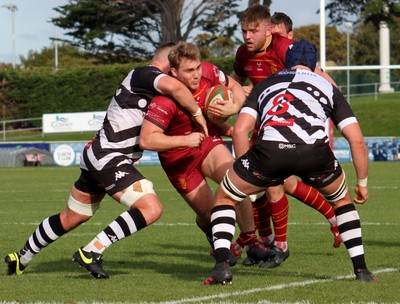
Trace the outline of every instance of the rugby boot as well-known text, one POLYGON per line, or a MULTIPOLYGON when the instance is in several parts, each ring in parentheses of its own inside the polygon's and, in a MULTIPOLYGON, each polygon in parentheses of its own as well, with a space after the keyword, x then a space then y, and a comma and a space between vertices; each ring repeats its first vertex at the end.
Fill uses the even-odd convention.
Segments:
POLYGON ((80 266, 85 268, 95 279, 100 279, 109 278, 109 274, 102 268, 102 255, 97 253, 83 251, 82 248, 79 248, 78 251, 73 254, 72 259, 72 260, 80 266))
POLYGON ((379 279, 373 275, 374 274, 367 269, 358 269, 355 271, 356 279, 356 280, 364 282, 378 281, 379 279))
POLYGON ((4 263, 7 265, 7 269, 6 274, 9 275, 22 275, 26 267, 27 266, 23 266, 20 262, 20 255, 17 253, 11 253, 4 257, 4 263))
POLYGON ((232 280, 232 273, 229 264, 229 260, 218 263, 216 263, 213 270, 211 274, 202 284, 202 286, 215 285, 222 285, 231 284, 232 280))
POLYGON ((338 228, 337 226, 332 226, 330 229, 332 233, 334 236, 333 247, 335 248, 339 248, 342 244, 343 243, 339 233, 338 228))
POLYGON ((289 249, 288 249, 284 252, 279 248, 275 246, 270 250, 273 255, 272 257, 266 260, 260 262, 258 265, 263 268, 274 268, 279 266, 288 258, 290 254, 289 249))
POLYGON ((275 256, 275 252, 271 252, 271 249, 263 244, 264 243, 256 242, 248 247, 246 250, 247 254, 247 257, 243 260, 242 264, 245 266, 250 266, 256 264, 260 263, 259 262, 268 260, 274 257, 275 256))

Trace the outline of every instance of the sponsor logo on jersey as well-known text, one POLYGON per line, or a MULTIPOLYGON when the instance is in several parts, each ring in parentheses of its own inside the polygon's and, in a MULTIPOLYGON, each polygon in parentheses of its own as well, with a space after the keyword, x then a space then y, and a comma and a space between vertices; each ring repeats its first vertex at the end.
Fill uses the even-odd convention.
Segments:
POLYGON ((277 121, 275 120, 268 121, 266 124, 266 126, 293 126, 294 122, 294 119, 292 118, 289 119, 277 121))
POLYGON ((225 84, 226 83, 226 79, 225 74, 221 71, 219 71, 219 73, 218 77, 221 84, 225 84))

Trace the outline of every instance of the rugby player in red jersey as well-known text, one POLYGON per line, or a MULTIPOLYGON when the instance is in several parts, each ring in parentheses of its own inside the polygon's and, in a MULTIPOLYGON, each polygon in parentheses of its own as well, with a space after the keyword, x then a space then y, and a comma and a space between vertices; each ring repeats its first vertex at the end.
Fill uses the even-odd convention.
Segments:
MULTIPOLYGON (((220 135, 231 136, 232 126, 226 123, 215 125, 209 123, 208 128, 210 136, 206 137, 193 123, 190 113, 186 111, 169 96, 154 97, 145 117, 141 132, 140 145, 143 149, 157 151, 162 166, 171 183, 188 204, 196 213, 196 222, 199 228, 204 232, 212 245, 210 216, 214 197, 214 193, 207 182, 206 177, 219 184, 228 168, 232 165, 234 160, 232 154, 225 145, 220 135)), ((204 109, 205 96, 209 88, 221 83, 231 89, 234 97, 234 102, 240 109, 245 99, 245 94, 242 86, 211 63, 201 62, 199 49, 193 43, 181 42, 169 53, 169 60, 171 67, 171 75, 187 86, 197 101, 200 108, 204 109)), ((248 253, 253 259, 260 260, 269 257, 270 251, 259 243, 255 234, 252 238, 247 239, 246 245, 250 247, 248 253)), ((248 200, 243 202, 251 208, 251 204, 248 200)), ((254 229, 254 223, 251 217, 251 229, 254 229)))

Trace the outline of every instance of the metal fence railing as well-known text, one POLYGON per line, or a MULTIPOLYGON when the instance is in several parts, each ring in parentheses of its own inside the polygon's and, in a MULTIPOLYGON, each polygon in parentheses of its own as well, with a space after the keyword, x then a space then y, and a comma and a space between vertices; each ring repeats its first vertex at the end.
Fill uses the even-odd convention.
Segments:
POLYGON ((0 134, 3 141, 5 141, 9 139, 10 138, 15 137, 12 135, 20 134, 26 132, 28 133, 34 131, 41 131, 42 129, 42 124, 41 122, 39 127, 32 127, 32 125, 37 125, 36 121, 42 121, 42 117, 38 117, 40 118, 31 118, 11 120, 5 120, 0 122, 1 128, 0 134))
MULTIPOLYGON (((374 95, 375 102, 376 101, 377 101, 381 93, 379 90, 381 83, 364 83, 362 84, 351 84, 349 87, 349 95, 348 97, 346 93, 347 89, 347 85, 342 85, 338 86, 339 90, 345 94, 347 98, 352 97, 363 96, 367 96, 374 95)), ((400 82, 390 82, 390 87, 394 89, 392 93, 396 93, 400 92, 400 82)))

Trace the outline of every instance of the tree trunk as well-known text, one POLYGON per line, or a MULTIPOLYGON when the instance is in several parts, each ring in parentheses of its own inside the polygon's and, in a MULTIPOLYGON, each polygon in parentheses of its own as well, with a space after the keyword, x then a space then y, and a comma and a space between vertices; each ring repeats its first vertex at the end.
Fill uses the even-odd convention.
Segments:
POLYGON ((182 38, 179 25, 181 20, 181 14, 184 0, 178 0, 180 1, 172 0, 159 0, 154 3, 159 7, 161 12, 163 12, 161 15, 161 43, 172 42, 178 42, 182 38))

